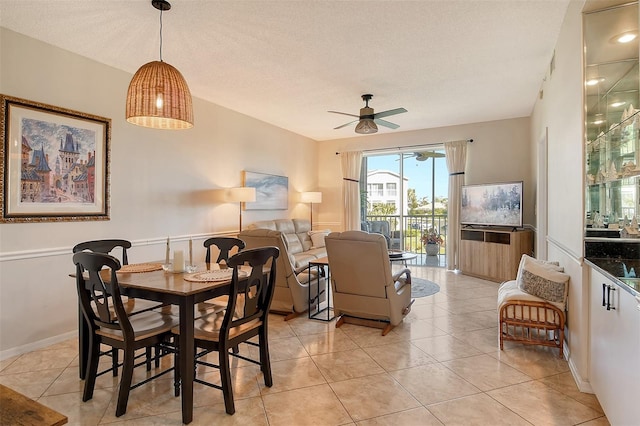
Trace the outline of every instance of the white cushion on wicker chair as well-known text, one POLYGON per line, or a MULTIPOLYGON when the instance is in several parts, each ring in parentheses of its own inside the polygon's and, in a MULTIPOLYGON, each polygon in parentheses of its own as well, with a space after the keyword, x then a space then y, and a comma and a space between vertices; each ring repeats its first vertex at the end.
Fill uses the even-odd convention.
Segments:
MULTIPOLYGON (((519 289, 516 280, 503 282, 498 291, 498 309, 508 302, 513 301, 528 301, 552 304, 564 312, 565 311, 566 299, 564 303, 551 302, 523 291, 519 289)), ((535 318, 528 318, 528 310, 522 310, 518 309, 514 314, 513 310, 513 306, 509 306, 508 316, 520 319, 529 319, 537 321, 537 310, 532 310, 532 315, 535 318)), ((549 310, 550 319, 553 311, 549 310)))

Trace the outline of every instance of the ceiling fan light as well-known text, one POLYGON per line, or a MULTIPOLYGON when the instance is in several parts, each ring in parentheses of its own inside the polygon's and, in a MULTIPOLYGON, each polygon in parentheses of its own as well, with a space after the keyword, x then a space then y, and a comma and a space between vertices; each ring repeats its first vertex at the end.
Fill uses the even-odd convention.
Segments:
POLYGON ((616 42, 624 44, 624 43, 628 43, 634 40, 638 37, 638 33, 635 31, 630 31, 625 33, 617 35, 618 36, 614 37, 616 42))
POLYGON ((355 132, 361 134, 370 134, 375 133, 379 130, 373 119, 363 119, 358 122, 358 123, 355 129, 355 132))

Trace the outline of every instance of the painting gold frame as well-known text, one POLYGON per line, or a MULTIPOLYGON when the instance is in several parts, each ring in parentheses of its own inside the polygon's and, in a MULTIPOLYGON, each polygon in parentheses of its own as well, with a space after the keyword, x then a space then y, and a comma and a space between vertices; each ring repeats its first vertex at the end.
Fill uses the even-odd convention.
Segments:
POLYGON ((0 129, 2 150, 0 154, 0 192, 2 196, 0 203, 0 223, 109 220, 109 168, 111 120, 107 118, 14 97, 0 94, 0 129))

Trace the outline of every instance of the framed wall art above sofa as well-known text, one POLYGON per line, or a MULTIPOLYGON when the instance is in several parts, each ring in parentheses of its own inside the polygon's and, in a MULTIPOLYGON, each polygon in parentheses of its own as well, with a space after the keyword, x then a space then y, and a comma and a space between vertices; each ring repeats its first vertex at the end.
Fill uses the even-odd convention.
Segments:
POLYGON ((243 185, 246 187, 252 187, 256 189, 256 198, 255 202, 245 203, 244 210, 288 210, 288 177, 261 173, 248 171, 243 171, 243 185))

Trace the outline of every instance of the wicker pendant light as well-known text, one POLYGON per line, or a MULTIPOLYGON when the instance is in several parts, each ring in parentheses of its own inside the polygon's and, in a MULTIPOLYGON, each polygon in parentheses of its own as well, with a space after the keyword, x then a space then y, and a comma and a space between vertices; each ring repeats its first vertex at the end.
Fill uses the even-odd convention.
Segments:
POLYGON ((153 61, 144 65, 136 72, 131 81, 128 90, 126 104, 126 120, 131 124, 160 129, 187 129, 193 127, 193 110, 191 94, 184 78, 176 68, 162 61, 162 12, 172 7, 166 0, 152 0, 152 5, 160 11, 160 61, 153 61))

